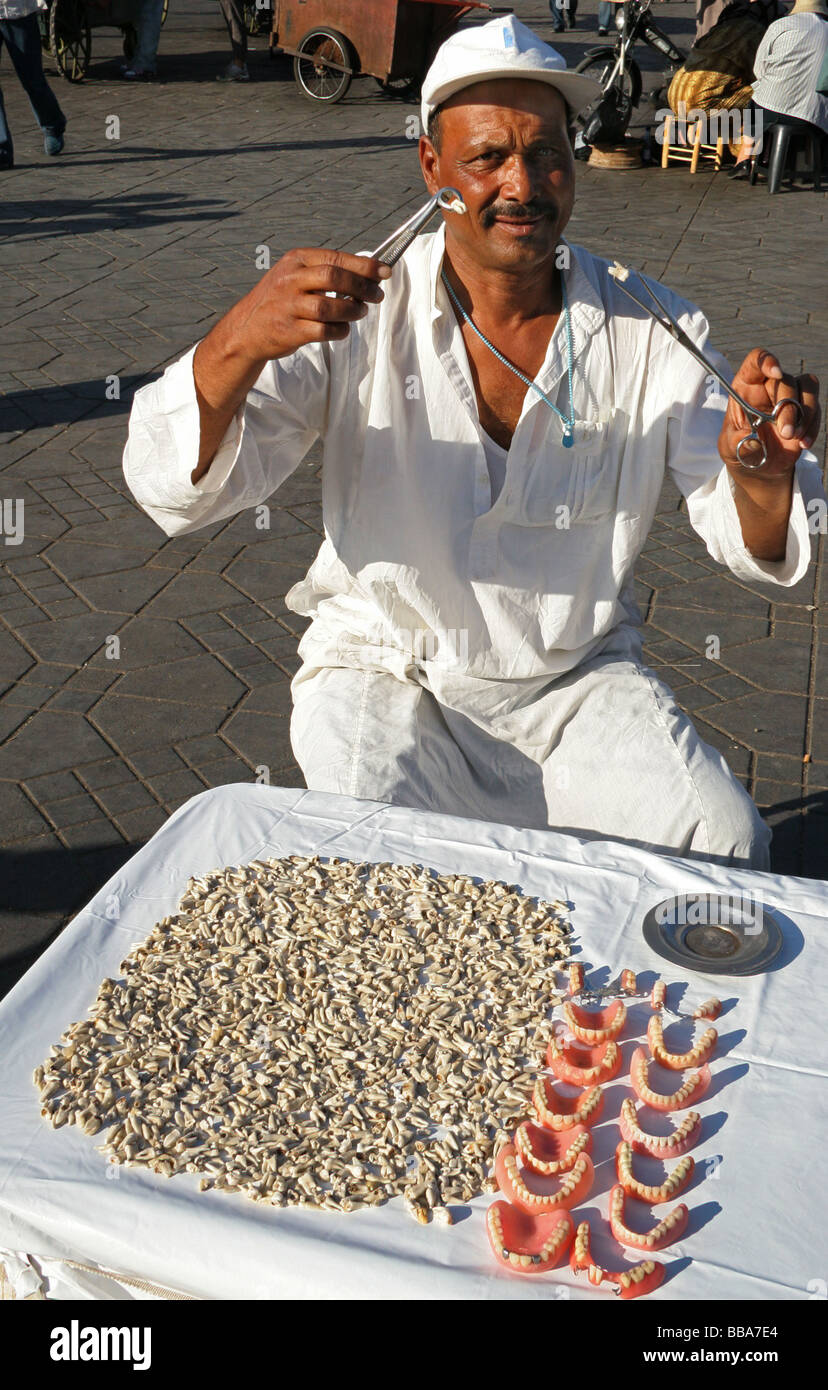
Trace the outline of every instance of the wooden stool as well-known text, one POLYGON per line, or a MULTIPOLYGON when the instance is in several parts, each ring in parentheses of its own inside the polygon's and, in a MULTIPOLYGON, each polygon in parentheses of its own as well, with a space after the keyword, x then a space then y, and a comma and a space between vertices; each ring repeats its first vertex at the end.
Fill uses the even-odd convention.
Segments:
POLYGON ((687 126, 687 145, 672 143, 674 132, 677 133, 678 123, 674 115, 670 115, 665 120, 663 136, 662 159, 662 168, 667 168, 670 161, 690 163, 690 172, 695 173, 701 160, 712 161, 716 172, 721 168, 724 149, 724 140, 720 132, 715 145, 702 143, 702 120, 698 120, 693 124, 687 126))

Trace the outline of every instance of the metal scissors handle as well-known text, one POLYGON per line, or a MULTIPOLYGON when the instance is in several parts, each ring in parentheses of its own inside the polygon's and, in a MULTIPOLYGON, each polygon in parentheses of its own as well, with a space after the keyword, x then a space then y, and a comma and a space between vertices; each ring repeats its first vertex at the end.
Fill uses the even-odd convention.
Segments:
POLYGON ((795 409, 799 422, 804 418, 804 410, 801 403, 795 397, 778 400, 772 411, 766 412, 750 405, 736 392, 718 369, 704 354, 670 314, 649 284, 639 275, 639 280, 661 312, 660 314, 636 295, 626 283, 630 270, 616 261, 609 270, 619 287, 694 356, 704 368, 718 380, 728 394, 744 411, 751 427, 749 432, 737 445, 736 454, 741 466, 747 470, 756 471, 767 463, 767 447, 758 432, 758 425, 775 421, 784 407, 790 406, 795 409), (743 456, 745 445, 755 457, 756 445, 761 453, 751 462, 743 456))
POLYGON ((361 253, 393 266, 401 257, 420 231, 438 210, 447 210, 463 214, 468 210, 458 190, 447 185, 441 189, 373 251, 361 253))

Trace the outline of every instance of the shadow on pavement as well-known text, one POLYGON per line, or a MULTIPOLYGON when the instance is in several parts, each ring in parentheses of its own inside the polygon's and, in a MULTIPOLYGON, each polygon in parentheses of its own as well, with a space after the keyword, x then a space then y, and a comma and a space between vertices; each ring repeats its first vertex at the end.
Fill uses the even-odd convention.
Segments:
POLYGON ((73 915, 81 909, 100 888, 141 847, 136 843, 108 846, 79 852, 62 849, 0 851, 0 998, 4 995, 29 968, 73 915))
POLYGON ((0 428, 22 430, 71 422, 81 419, 109 418, 130 412, 134 391, 158 373, 153 372, 120 376, 120 399, 105 399, 103 378, 99 377, 91 380, 7 393, 3 398, 0 413, 0 428))
MULTIPOLYGON (((237 215, 214 199, 183 199, 176 193, 149 193, 122 196, 115 200, 103 196, 99 201, 93 198, 49 200, 9 200, 0 214, 0 226, 5 240, 14 237, 25 240, 24 232, 32 239, 42 240, 47 224, 50 237, 59 238, 93 233, 155 226, 173 222, 215 222, 237 215)), ((62 167, 67 170, 83 163, 110 164, 129 156, 120 151, 109 159, 65 162, 62 167)), ((155 160, 176 157, 176 152, 159 149, 145 155, 155 160)), ((191 156, 198 151, 186 151, 191 156)))
POLYGON ((759 814, 772 825, 773 837, 771 848, 771 869, 773 873, 808 877, 821 880, 828 878, 828 792, 822 791, 797 799, 792 799, 761 807, 759 814))

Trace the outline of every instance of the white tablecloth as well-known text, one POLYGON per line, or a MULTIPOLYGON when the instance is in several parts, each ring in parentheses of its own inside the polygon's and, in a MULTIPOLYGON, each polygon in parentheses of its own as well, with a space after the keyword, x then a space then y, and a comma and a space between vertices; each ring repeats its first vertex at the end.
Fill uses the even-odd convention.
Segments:
MULTIPOLYGON (((253 858, 305 852, 363 860, 411 862, 519 883, 527 893, 567 901, 583 961, 606 967, 605 980, 624 968, 688 985, 687 1006, 713 995, 738 1002, 721 1017, 712 1089, 698 1107, 705 1118, 702 1143, 694 1150, 698 1179, 685 1198, 692 1211, 688 1233, 663 1256, 671 1272, 655 1299, 806 1299, 828 1281, 823 1156, 826 1150, 825 929, 828 887, 817 881, 728 870, 547 832, 532 832, 302 791, 238 785, 204 793, 187 803, 95 897, 0 1004, 0 1245, 19 1292, 27 1289, 25 1257, 34 1257, 53 1296, 136 1297, 136 1286, 106 1286, 66 1262, 101 1267, 201 1298, 606 1298, 563 1269, 534 1278, 511 1276, 494 1266, 482 1216, 490 1198, 477 1199, 455 1227, 418 1226, 397 1202, 352 1215, 266 1208, 229 1194, 199 1192, 193 1174, 172 1179, 112 1165, 74 1125, 55 1132, 42 1118, 30 1074, 70 1022, 86 1014, 100 983, 161 916, 173 912, 188 876, 253 858), (676 892, 760 893, 784 927, 785 948, 769 974, 731 980, 687 973, 651 953, 640 930, 647 909, 676 892)), ((595 1129, 596 1185, 580 1212, 604 1229, 618 1124, 610 1117, 595 1129)), ((607 1088, 609 1117, 630 1090, 623 1076, 607 1088)), ((649 1009, 633 1007, 624 1038, 643 1034, 649 1009)), ((610 1239, 596 1254, 610 1268, 619 1252, 610 1239)))

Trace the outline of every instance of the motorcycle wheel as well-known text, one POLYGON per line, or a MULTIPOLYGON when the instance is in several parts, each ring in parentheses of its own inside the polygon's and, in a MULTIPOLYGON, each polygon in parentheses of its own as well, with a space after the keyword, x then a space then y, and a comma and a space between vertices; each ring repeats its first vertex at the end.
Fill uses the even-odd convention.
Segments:
MULTIPOLYGON (((614 48, 608 47, 595 50, 580 62, 574 70, 579 73, 587 73, 599 82, 603 88, 615 65, 616 57, 614 48)), ((634 61, 628 60, 621 85, 624 95, 628 97, 633 108, 639 104, 642 92, 642 79, 640 69, 634 61)))

